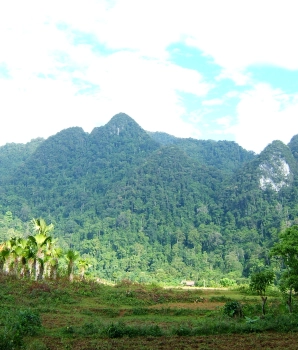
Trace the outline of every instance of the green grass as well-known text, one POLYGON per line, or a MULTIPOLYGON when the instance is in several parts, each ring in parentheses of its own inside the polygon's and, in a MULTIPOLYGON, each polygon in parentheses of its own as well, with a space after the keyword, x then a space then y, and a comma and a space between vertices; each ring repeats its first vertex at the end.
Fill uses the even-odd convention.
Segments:
POLYGON ((254 332, 260 333, 269 331, 280 332, 298 332, 298 324, 297 309, 293 315, 289 315, 285 306, 276 291, 268 299, 267 314, 265 318, 261 318, 261 305, 260 298, 245 291, 234 289, 230 290, 190 289, 173 288, 167 289, 153 285, 142 285, 126 281, 115 286, 104 285, 93 282, 78 282, 70 283, 66 280, 33 282, 26 280, 20 281, 10 277, 0 276, 0 299, 1 303, 0 320, 0 349, 64 349, 66 345, 72 343, 71 348, 84 349, 83 344, 94 339, 147 337, 176 337, 227 334, 244 334, 254 332), (224 314, 224 304, 233 301, 238 301, 242 306, 244 318, 231 318, 224 314))

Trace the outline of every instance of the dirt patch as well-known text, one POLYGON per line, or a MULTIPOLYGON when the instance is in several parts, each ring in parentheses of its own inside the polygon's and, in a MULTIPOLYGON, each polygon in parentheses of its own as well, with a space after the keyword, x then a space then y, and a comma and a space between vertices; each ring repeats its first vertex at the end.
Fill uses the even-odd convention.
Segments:
POLYGON ((134 350, 140 349, 145 350, 173 350, 177 349, 220 350, 262 350, 266 349, 285 350, 285 349, 298 350, 297 338, 297 334, 263 333, 265 334, 231 335, 226 335, 199 337, 154 337, 110 339, 73 339, 63 340, 43 337, 43 341, 50 350, 60 350, 68 348, 74 350, 90 350, 103 349, 112 350, 116 349, 127 350, 125 349, 134 350))
POLYGON ((126 314, 127 310, 125 309, 121 310, 120 309, 119 316, 120 317, 122 317, 126 314))
POLYGON ((57 329, 72 325, 80 324, 81 323, 83 319, 79 317, 75 317, 71 315, 60 315, 44 314, 41 316, 42 320, 42 325, 47 329, 57 329))

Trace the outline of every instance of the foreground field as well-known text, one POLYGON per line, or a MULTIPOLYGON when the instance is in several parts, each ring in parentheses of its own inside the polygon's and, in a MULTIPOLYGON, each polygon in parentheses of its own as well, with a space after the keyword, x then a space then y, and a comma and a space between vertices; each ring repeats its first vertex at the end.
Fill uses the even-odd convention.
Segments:
POLYGON ((285 334, 267 333, 265 334, 253 334, 241 335, 237 334, 195 337, 152 337, 144 338, 140 337, 131 339, 130 338, 114 339, 86 340, 74 340, 66 342, 64 340, 56 339, 54 344, 52 338, 44 338, 44 343, 48 345, 48 349, 63 349, 84 350, 103 349, 110 350, 118 349, 123 350, 127 349, 134 350, 140 349, 149 350, 153 350, 157 349, 164 350, 196 349, 205 350, 246 350, 253 349, 257 350, 272 349, 280 350, 287 349, 298 350, 297 338, 297 334, 285 334))
POLYGON ((66 280, 34 282, 25 280, 21 281, 2 276, 0 280, 1 319, 0 328, 0 350, 21 348, 30 350, 95 349, 268 349, 298 349, 295 332, 298 331, 298 318, 295 313, 290 316, 276 291, 269 296, 268 308, 266 318, 261 317, 261 307, 259 297, 234 290, 188 289, 165 289, 154 285, 147 286, 124 281, 118 285, 111 286, 90 282, 78 282, 70 283, 66 280), (232 300, 241 303, 244 317, 231 317, 223 312, 226 304, 232 300))

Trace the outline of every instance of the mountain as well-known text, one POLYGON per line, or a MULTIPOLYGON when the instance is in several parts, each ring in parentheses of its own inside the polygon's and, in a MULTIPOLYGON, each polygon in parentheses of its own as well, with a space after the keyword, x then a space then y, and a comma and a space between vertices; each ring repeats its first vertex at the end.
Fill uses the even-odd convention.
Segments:
POLYGON ((0 184, 7 179, 9 179, 18 168, 23 165, 26 161, 32 154, 41 144, 44 140, 42 138, 32 139, 29 143, 23 144, 9 143, 1 147, 0 148, 0 184))
POLYGON ((120 180, 123 176, 127 176, 130 171, 136 166, 142 163, 151 153, 153 151, 159 148, 159 144, 151 139, 145 131, 130 117, 123 113, 119 113, 112 118, 105 126, 94 129, 91 133, 89 139, 89 154, 88 156, 91 167, 90 171, 97 174, 99 169, 102 169, 109 179, 113 178, 113 182, 120 180))
POLYGON ((28 232, 28 221, 33 217, 42 217, 55 224, 55 236, 63 248, 71 247, 93 260, 93 273, 103 278, 116 279, 127 278, 146 281, 160 280, 177 281, 184 279, 208 280, 210 284, 224 276, 234 279, 245 277, 256 267, 270 262, 268 251, 275 241, 280 230, 298 221, 298 191, 297 172, 298 136, 294 136, 288 146, 277 140, 268 145, 259 155, 247 151, 234 142, 187 139, 182 139, 163 133, 146 132, 134 120, 124 113, 118 113, 104 126, 96 128, 89 134, 79 127, 65 129, 45 140, 39 139, 25 145, 7 145, 0 147, 0 237, 4 238, 28 232))
POLYGON ((215 167, 227 172, 232 173, 244 163, 255 158, 255 154, 253 152, 245 150, 235 142, 227 141, 200 140, 189 138, 183 139, 172 136, 165 133, 157 132, 152 132, 148 134, 158 142, 163 145, 175 145, 184 150, 187 155, 192 158, 203 164, 215 167))

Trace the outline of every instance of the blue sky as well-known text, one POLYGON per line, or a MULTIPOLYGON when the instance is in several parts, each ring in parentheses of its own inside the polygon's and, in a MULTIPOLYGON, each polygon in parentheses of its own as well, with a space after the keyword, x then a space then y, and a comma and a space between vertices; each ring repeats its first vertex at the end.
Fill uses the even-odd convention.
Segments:
POLYGON ((1 98, 0 109, 1 120, 0 145, 10 142, 27 142, 36 137, 48 137, 67 127, 80 126, 87 132, 108 122, 115 113, 124 112, 131 116, 146 130, 167 132, 176 136, 220 140, 233 140, 245 148, 258 153, 272 141, 278 139, 287 144, 298 131, 298 51, 295 44, 298 30, 295 0, 272 1, 204 0, 78 0, 12 0, 0 3, 0 94, 1 98))

